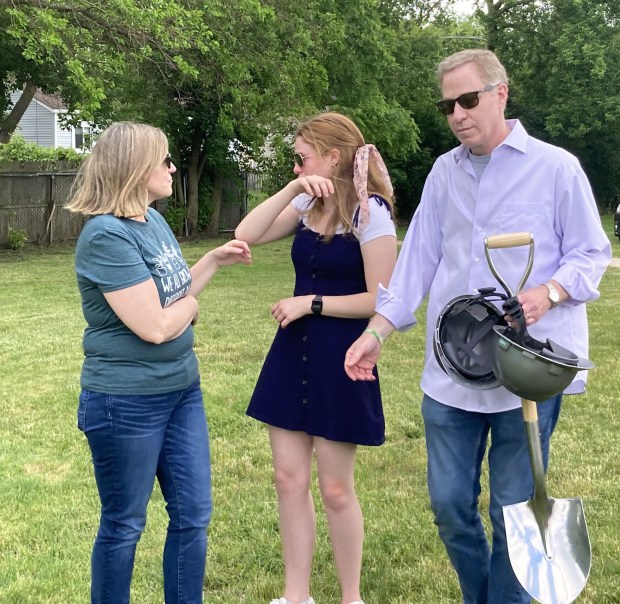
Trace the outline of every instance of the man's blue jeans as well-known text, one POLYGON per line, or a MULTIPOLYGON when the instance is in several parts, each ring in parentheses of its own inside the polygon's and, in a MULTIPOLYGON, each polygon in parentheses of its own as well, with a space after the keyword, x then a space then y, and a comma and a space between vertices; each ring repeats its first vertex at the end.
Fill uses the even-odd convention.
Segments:
MULTIPOLYGON (((505 412, 487 414, 465 411, 442 404, 425 395, 422 404, 428 459, 428 482, 432 509, 439 532, 458 577, 463 596, 463 604, 514 604, 529 603, 531 599, 519 584, 512 570, 507 549, 502 506, 528 500, 533 494, 533 478, 529 458, 527 438, 521 408, 505 412), (489 434, 492 438, 488 454, 490 503, 489 510, 492 525, 492 548, 488 543, 478 509, 481 469, 489 434)), ((558 395, 537 405, 545 469, 548 463, 549 441, 559 415, 562 396, 558 395)))
POLYGON ((201 604, 206 560, 207 539, 206 531, 211 515, 210 457, 207 424, 199 381, 186 389, 159 395, 111 395, 82 390, 78 410, 78 427, 85 432, 92 454, 95 477, 101 501, 101 519, 92 554, 91 604, 127 604, 130 599, 130 589, 136 545, 145 526, 147 506, 156 477, 165 499, 169 522, 163 557, 165 604, 201 604))

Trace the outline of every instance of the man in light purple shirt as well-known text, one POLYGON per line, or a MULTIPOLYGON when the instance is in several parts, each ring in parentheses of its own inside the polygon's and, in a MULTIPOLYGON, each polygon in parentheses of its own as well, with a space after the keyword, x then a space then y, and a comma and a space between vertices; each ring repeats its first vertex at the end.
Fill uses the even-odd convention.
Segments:
MULTIPOLYGON (((530 599, 513 574, 507 551, 502 506, 528 500, 534 489, 519 398, 502 387, 485 390, 468 389, 454 382, 439 366, 433 353, 433 333, 439 312, 456 296, 475 294, 480 287, 500 287, 485 261, 484 238, 494 235, 518 232, 532 232, 536 250, 531 273, 519 296, 530 335, 542 341, 549 337, 582 358, 588 357, 588 329, 585 303, 599 298, 597 287, 611 256, 611 245, 603 230, 590 185, 577 159, 566 151, 530 137, 518 120, 505 120, 504 113, 508 96, 508 77, 494 53, 484 50, 466 50, 446 58, 437 68, 443 99, 437 103, 461 145, 438 158, 427 178, 420 203, 410 225, 388 288, 379 288, 376 312, 367 330, 349 349, 344 367, 351 379, 368 380, 379 356, 382 342, 396 329, 405 331, 417 323, 413 314, 428 295, 425 365, 421 382, 428 463, 429 492, 436 523, 460 582, 464 604, 530 603, 530 599), (493 527, 492 545, 487 541, 478 509, 481 467, 489 438, 490 515, 493 527)), ((493 259, 500 275, 515 290, 526 269, 528 248, 493 249, 493 259)), ((544 462, 547 466, 549 441, 560 411, 562 394, 538 404, 544 462)), ((585 372, 580 372, 564 393, 584 392, 585 372)))

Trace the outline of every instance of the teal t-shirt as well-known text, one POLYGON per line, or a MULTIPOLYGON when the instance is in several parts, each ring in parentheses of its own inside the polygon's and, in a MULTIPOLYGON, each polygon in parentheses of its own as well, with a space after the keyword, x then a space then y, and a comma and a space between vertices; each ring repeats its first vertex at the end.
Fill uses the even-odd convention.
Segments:
POLYGON ((191 325, 176 339, 157 345, 142 340, 121 322, 102 294, 123 289, 153 279, 157 287, 162 307, 167 307, 189 292, 191 285, 191 274, 174 235, 161 215, 149 208, 146 222, 105 215, 95 216, 88 220, 81 233, 76 248, 75 265, 84 316, 87 323, 83 338, 84 358, 81 379, 81 387, 93 391, 114 394, 157 394, 186 388, 198 379, 198 362, 193 350, 194 337, 191 325))

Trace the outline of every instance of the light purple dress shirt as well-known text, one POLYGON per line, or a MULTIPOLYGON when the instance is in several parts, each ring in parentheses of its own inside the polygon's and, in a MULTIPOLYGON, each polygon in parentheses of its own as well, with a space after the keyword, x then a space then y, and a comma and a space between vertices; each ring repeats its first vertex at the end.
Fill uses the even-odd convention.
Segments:
MULTIPOLYGON (((520 399, 502 387, 482 391, 465 388, 455 383, 437 364, 433 351, 433 333, 438 315, 445 305, 456 296, 477 293, 478 288, 491 287, 504 291, 489 269, 484 252, 484 239, 489 236, 517 232, 533 233, 535 247, 533 268, 524 289, 538 286, 554 278, 570 294, 570 300, 547 312, 539 322, 528 328, 529 334, 540 340, 551 339, 582 357, 588 358, 588 329, 585 303, 599 298, 598 285, 611 257, 611 244, 602 228, 598 211, 589 183, 576 158, 566 151, 529 136, 518 120, 507 120, 511 133, 492 153, 488 164, 478 182, 470 161, 468 149, 462 145, 438 158, 427 178, 420 203, 409 227, 388 288, 379 287, 376 312, 386 318, 400 331, 408 330, 417 322, 413 314, 428 295, 425 363, 421 383, 422 391, 441 403, 467 410, 487 413, 509 410, 520 406, 520 399)), ((493 261, 501 277, 515 290, 526 269, 529 246, 491 250, 493 261)), ((579 372, 565 393, 584 392, 586 372, 579 372)))

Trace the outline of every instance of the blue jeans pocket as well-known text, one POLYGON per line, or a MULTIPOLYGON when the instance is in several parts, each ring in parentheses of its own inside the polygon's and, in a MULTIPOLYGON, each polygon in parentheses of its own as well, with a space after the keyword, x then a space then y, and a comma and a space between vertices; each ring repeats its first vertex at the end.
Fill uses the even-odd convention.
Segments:
POLYGON ((80 431, 85 432, 86 413, 90 392, 83 389, 80 394, 77 412, 77 426, 80 431))

